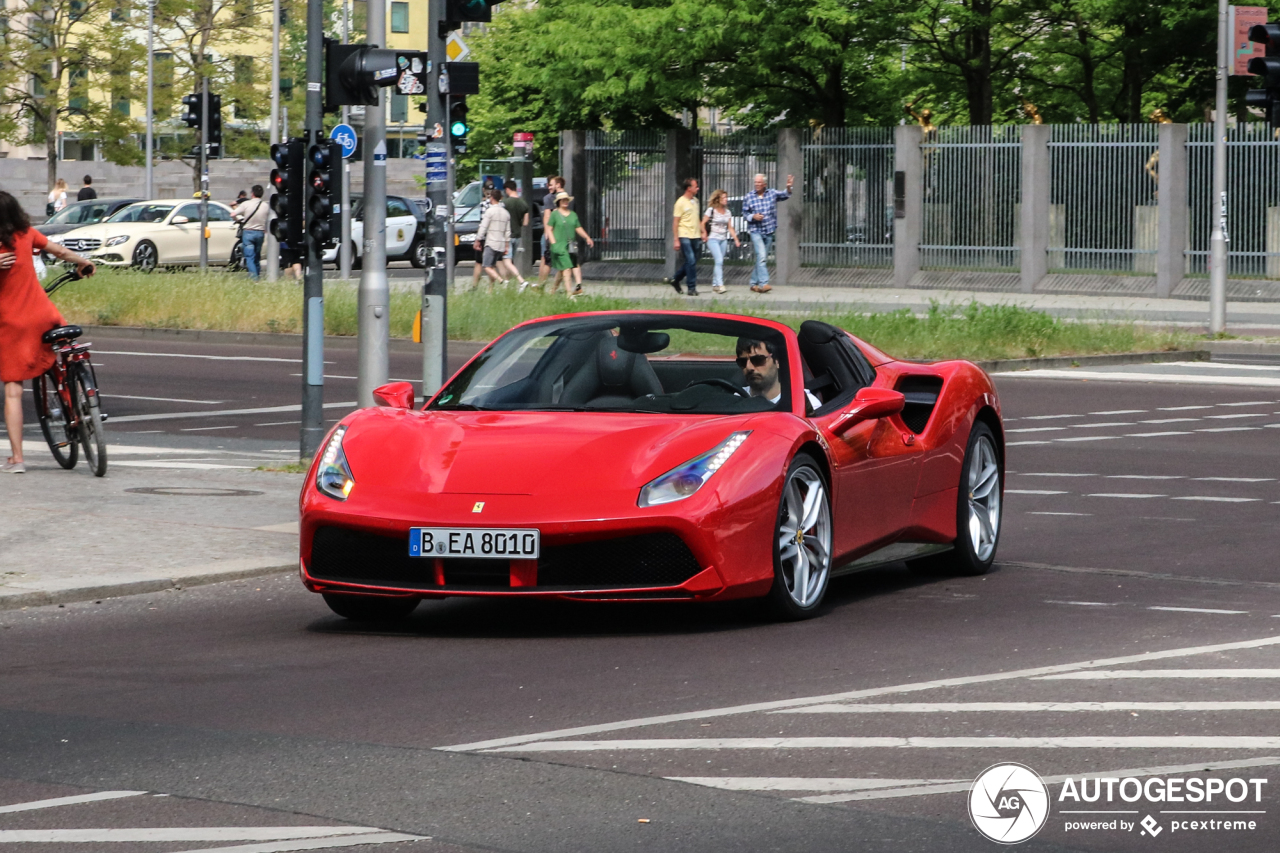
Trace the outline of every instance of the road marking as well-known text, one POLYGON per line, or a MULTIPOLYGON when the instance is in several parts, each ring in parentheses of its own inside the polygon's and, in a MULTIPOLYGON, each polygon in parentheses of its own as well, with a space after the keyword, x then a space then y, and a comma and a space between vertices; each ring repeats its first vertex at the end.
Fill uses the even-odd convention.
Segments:
MULTIPOLYGON (((1173 775, 1189 772, 1273 766, 1280 765, 1280 758, 1272 757, 1219 762, 1204 762, 1195 764, 1138 768, 1099 772, 1095 771, 1090 772, 1042 777, 1043 783, 1054 784, 1064 782, 1069 778, 1079 779, 1140 777, 1173 775)), ((796 799, 800 802, 819 803, 834 803, 854 800, 888 798, 969 791, 972 781, 964 781, 949 784, 931 785, 918 787, 815 796, 796 799)))
POLYGON ((1007 430, 1005 431, 1009 433, 1028 433, 1054 431, 1065 431, 1067 427, 1035 427, 1033 428, 1022 428, 1007 430))
POLYGON ((1071 516, 1092 517, 1093 514, 1089 513, 1063 512, 1037 511, 1029 511, 1024 514, 1048 515, 1055 516, 1071 516))
POLYGON ((0 806, 0 813, 10 813, 34 810, 83 803, 137 796, 148 792, 142 791, 103 791, 89 794, 61 797, 8 805, 0 806))
POLYGON ((116 460, 111 462, 112 466, 188 470, 242 469, 252 469, 256 466, 218 464, 210 463, 175 461, 145 460, 116 460))
POLYGON ((1140 423, 1153 424, 1159 424, 1185 422, 1191 422, 1201 420, 1198 418, 1165 418, 1161 419, 1152 419, 1139 421, 1140 423))
POLYGON ((291 425, 300 424, 301 420, 292 420, 288 421, 274 422, 256 424, 253 426, 260 427, 264 427, 280 425, 291 425))
POLYGON ((1263 669, 1162 669, 1140 670, 1094 670, 1053 674, 1033 677, 1034 680, 1104 680, 1150 678, 1188 678, 1205 679, 1228 678, 1280 678, 1280 669, 1263 669))
POLYGON ((1113 410, 1109 411, 1104 411, 1090 412, 1089 415, 1117 415, 1121 414, 1144 413, 1148 410, 1113 410))
MULTIPOLYGON (((302 363, 302 359, 296 358, 264 357, 188 354, 126 351, 117 351, 95 350, 95 354, 149 357, 161 357, 184 358, 227 361, 276 362, 280 363, 302 363)), ((325 360, 324 364, 334 364, 334 362, 325 360)))
POLYGON ((1237 497, 1192 496, 1179 496, 1171 498, 1172 500, 1193 501, 1218 502, 1236 503, 1251 502, 1260 502, 1261 498, 1237 497))
POLYGON ((1154 480, 1164 480, 1183 479, 1183 475, 1105 475, 1109 479, 1131 479, 1154 480))
POLYGON ((1054 495, 1067 494, 1069 493, 1064 491, 1044 490, 1025 490, 1005 489, 1004 493, 1007 494, 1044 495, 1054 495))
POLYGON ((1238 482, 1246 483, 1265 482, 1274 482, 1276 478, 1258 478, 1236 477, 1200 477, 1191 479, 1198 481, 1238 482))
POLYGON ((228 429, 235 428, 239 428, 239 425, 223 425, 219 426, 212 426, 193 428, 180 428, 180 431, 204 431, 228 429))
POLYGON ((195 404, 206 404, 211 405, 223 403, 227 401, 215 400, 203 400, 153 397, 145 396, 124 395, 115 393, 102 394, 103 399, 108 401, 120 399, 195 404))
POLYGON ((1051 444, 1051 441, 1043 440, 1029 440, 1023 441, 1006 442, 1006 447, 1018 446, 1051 444))
POLYGON ((1216 609, 1184 607, 1166 606, 1151 606, 1145 609, 1159 611, 1186 612, 1213 614, 1222 614, 1226 615, 1247 614, 1248 611, 1216 609))
POLYGON ((1073 442, 1092 441, 1111 440, 1121 437, 1119 436, 1085 436, 1081 437, 1076 437, 1055 439, 1055 441, 1062 442, 1073 442))
POLYGON ((808 697, 766 701, 704 710, 661 715, 498 738, 464 744, 436 747, 442 751, 475 751, 538 741, 695 720, 701 720, 886 695, 1036 677, 1093 668, 1280 645, 1280 635, 1258 639, 1140 653, 1126 656, 967 676, 962 676, 808 697))
POLYGON ((1085 495, 1088 497, 1104 497, 1128 499, 1136 499, 1159 498, 1167 497, 1167 495, 1159 494, 1125 493, 1096 493, 1085 495))
POLYGON ((1212 408, 1212 405, 1187 405, 1189 406, 1166 407, 1160 407, 1157 411, 1176 411, 1199 410, 1212 408))
POLYGON ((935 784, 954 784, 962 782, 969 786, 972 780, 946 779, 927 780, 867 778, 844 778, 828 777, 814 778, 792 777, 665 777, 670 781, 682 782, 725 790, 742 791, 820 791, 837 792, 919 786, 935 784))
MULTIPOLYGON (((1233 402, 1225 403, 1219 403, 1218 406, 1225 407, 1239 407, 1243 406, 1270 405, 1275 401, 1267 400, 1263 401, 1233 402)), ((1276 370, 1280 370, 1280 367, 1271 367, 1263 369, 1276 370)), ((1253 367, 1237 366, 1246 369, 1254 369, 1253 367)))
POLYGON ((1068 418, 1079 418, 1084 416, 1080 414, 1057 414, 1054 415, 1026 416, 1021 419, 1026 420, 1042 420, 1068 418))
POLYGON ((327 849, 428 839, 429 837, 411 835, 393 832, 374 832, 366 834, 324 839, 282 841, 225 847, 189 849, 181 853, 286 853, 292 851, 327 849))
POLYGON ((587 741, 543 741, 486 750, 484 752, 596 752, 697 750, 878 749, 990 749, 994 748, 1035 749, 1280 749, 1280 737, 1270 736, 1006 736, 948 737, 858 736, 851 737, 664 738, 587 741))
POLYGON ((1044 603, 1083 606, 1116 606, 1116 602, 1071 601, 1059 600, 1046 600, 1044 603))
MULTIPOLYGON (((212 411, 183 412, 136 415, 110 418, 110 423, 202 417, 214 417, 250 414, 301 412, 301 404, 292 405, 212 411)), ((323 408, 355 408, 359 404, 354 401, 349 402, 337 402, 324 404, 323 408)))
POLYGON ((1159 432, 1154 432, 1130 434, 1126 434, 1126 437, 1159 437, 1175 435, 1188 435, 1192 433, 1185 431, 1157 431, 1159 432))
POLYGON ((1266 417, 1268 413, 1232 413, 1234 414, 1214 415, 1207 415, 1205 419, 1234 419, 1247 418, 1266 417))
POLYGON ((1098 428, 1120 426, 1137 425, 1133 422, 1103 422, 1099 423, 1088 423, 1071 425, 1072 428, 1098 428))
POLYGON ((1215 428, 1197 429, 1196 432, 1205 432, 1216 433, 1236 431, 1248 431, 1260 429, 1260 427, 1246 426, 1248 427, 1231 427, 1215 428))
POLYGON ((193 841, 263 841, 359 835, 379 831, 365 827, 342 826, 267 826, 263 827, 92 828, 60 829, 0 830, 0 843, 184 842, 193 841))
POLYGON ((1093 477, 1099 475, 1087 473, 1071 473, 1049 472, 1027 472, 1018 474, 1018 476, 1033 476, 1056 477, 1093 477))
POLYGON ((1162 712, 1199 711, 1233 711, 1280 710, 1280 701, 1220 701, 1144 702, 1100 701, 1094 702, 959 702, 860 704, 827 704, 772 712, 776 714, 847 714, 869 713, 878 714, 897 713, 1050 712, 1156 711, 1162 712))
POLYGON ((1018 378, 1096 380, 1122 382, 1143 382, 1169 384, 1187 384, 1265 387, 1280 387, 1280 378, 1214 375, 1145 373, 1133 372, 1113 372, 1070 370, 1037 369, 1035 370, 1010 372, 1001 374, 1001 378, 1009 377, 1018 378))

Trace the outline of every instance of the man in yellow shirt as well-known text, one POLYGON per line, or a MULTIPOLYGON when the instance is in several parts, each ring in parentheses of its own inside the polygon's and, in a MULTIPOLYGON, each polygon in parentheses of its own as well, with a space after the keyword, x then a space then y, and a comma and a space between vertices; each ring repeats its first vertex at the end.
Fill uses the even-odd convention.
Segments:
POLYGON ((673 278, 668 281, 678 293, 682 293, 681 282, 687 278, 689 296, 697 296, 696 281, 696 269, 697 257, 701 250, 701 234, 699 208, 696 198, 699 187, 697 179, 687 178, 682 182, 683 193, 675 202, 672 221, 673 249, 680 254, 681 265, 673 278))

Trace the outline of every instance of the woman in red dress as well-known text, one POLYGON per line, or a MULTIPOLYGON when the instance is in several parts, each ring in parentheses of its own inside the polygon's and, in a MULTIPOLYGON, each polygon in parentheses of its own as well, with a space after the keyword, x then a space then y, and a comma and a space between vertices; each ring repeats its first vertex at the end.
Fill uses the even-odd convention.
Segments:
POLYGON ((43 290, 35 274, 33 253, 42 250, 55 257, 74 264, 83 275, 93 275, 94 267, 90 261, 59 245, 48 242, 44 235, 34 229, 18 201, 8 192, 0 191, 0 379, 4 385, 4 418, 12 454, 0 468, 1 473, 24 473, 22 446, 22 394, 24 381, 38 377, 53 365, 55 357, 51 346, 40 341, 43 333, 64 323, 60 314, 43 290))

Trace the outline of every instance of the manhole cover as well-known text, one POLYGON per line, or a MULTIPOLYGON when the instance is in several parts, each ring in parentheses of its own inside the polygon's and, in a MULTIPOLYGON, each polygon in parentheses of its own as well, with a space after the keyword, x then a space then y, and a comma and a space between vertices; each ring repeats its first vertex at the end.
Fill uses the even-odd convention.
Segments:
POLYGON ((125 489, 129 493, 172 496, 223 497, 252 496, 260 495, 264 493, 256 490, 189 487, 140 487, 125 489))

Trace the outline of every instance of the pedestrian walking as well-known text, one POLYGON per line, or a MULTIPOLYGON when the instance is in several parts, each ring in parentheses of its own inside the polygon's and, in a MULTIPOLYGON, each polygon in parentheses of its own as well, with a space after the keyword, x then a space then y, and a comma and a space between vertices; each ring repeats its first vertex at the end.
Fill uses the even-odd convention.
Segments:
POLYGON ((92 176, 87 174, 83 178, 83 186, 78 192, 77 197, 77 201, 93 200, 97 198, 96 190, 92 186, 92 176))
POLYGON ((44 292, 36 276, 33 258, 35 252, 43 251, 61 260, 74 264, 83 276, 92 276, 95 267, 90 261, 59 244, 53 243, 33 227, 17 199, 8 192, 0 191, 0 380, 4 387, 4 419, 12 453, 0 467, 3 473, 24 473, 23 448, 23 382, 38 377, 54 365, 55 356, 50 344, 42 342, 42 334, 65 323, 60 313, 44 292))
POLYGON ((251 188, 253 200, 243 202, 237 206, 232 215, 235 220, 240 223, 240 239, 247 272, 255 280, 260 277, 261 257, 271 210, 263 198, 264 190, 262 185, 256 184, 251 188))
POLYGON ((777 202, 789 199, 794 181, 794 177, 788 174, 785 192, 767 187, 767 178, 761 173, 754 177, 754 190, 743 199, 743 212, 749 237, 752 243, 755 261, 750 281, 752 292, 765 293, 771 290, 767 265, 767 258, 772 249, 777 228, 777 202))
POLYGON ((231 210, 236 210, 238 206, 248 200, 248 194, 243 190, 238 192, 237 198, 230 204, 231 210))
POLYGON ((577 214, 570 209, 574 197, 562 191, 555 196, 556 207, 548 216, 548 239, 552 265, 557 271, 550 292, 554 293, 563 274, 567 294, 573 299, 582 292, 582 276, 576 253, 576 238, 581 237, 593 248, 594 241, 581 226, 577 214), (574 282, 570 286, 571 276, 574 282))
POLYGON ((511 235, 508 252, 504 262, 507 269, 519 282, 519 289, 521 293, 529 284, 522 276, 515 262, 521 245, 523 228, 529 225, 530 217, 530 204, 518 195, 516 184, 512 180, 505 183, 502 204, 510 214, 511 235))
MULTIPOLYGON (((477 235, 477 244, 475 248, 476 254, 473 266, 473 290, 478 288, 483 267, 482 261, 483 239, 477 235)), ((482 193, 479 208, 482 220, 485 214, 493 203, 492 195, 494 188, 492 180, 485 180, 482 186, 482 193)), ((497 279, 490 278, 490 290, 497 279)))
POLYGON ((739 237, 732 224, 732 214, 727 205, 727 190, 717 189, 711 194, 709 205, 701 221, 701 237, 713 256, 714 262, 712 289, 714 293, 724 293, 723 264, 727 252, 728 240, 732 239, 736 248, 742 246, 739 237))
POLYGON ((511 219, 507 208, 502 204, 503 196, 502 190, 490 190, 490 205, 482 216, 475 240, 474 249, 478 254, 477 269, 483 267, 483 271, 493 281, 505 282, 504 276, 499 272, 508 250, 511 237, 511 219))
POLYGON ((673 248, 679 255, 677 261, 680 265, 674 277, 668 281, 678 293, 682 293, 681 282, 687 280, 689 296, 697 296, 696 277, 696 269, 697 257, 701 250, 701 229, 699 223, 699 209, 696 197, 698 190, 698 181, 693 178, 686 178, 682 183, 683 194, 677 199, 673 208, 672 224, 673 248))
POLYGON ((49 192, 46 208, 46 215, 51 216, 65 208, 67 204, 67 193, 68 185, 64 179, 59 178, 56 182, 53 190, 49 192))
POLYGON ((556 208, 556 196, 561 192, 565 191, 565 179, 561 176, 553 176, 547 181, 548 191, 542 202, 542 215, 543 234, 541 240, 541 258, 539 268, 539 274, 538 287, 544 286, 551 267, 551 260, 548 236, 549 232, 549 217, 556 208))

